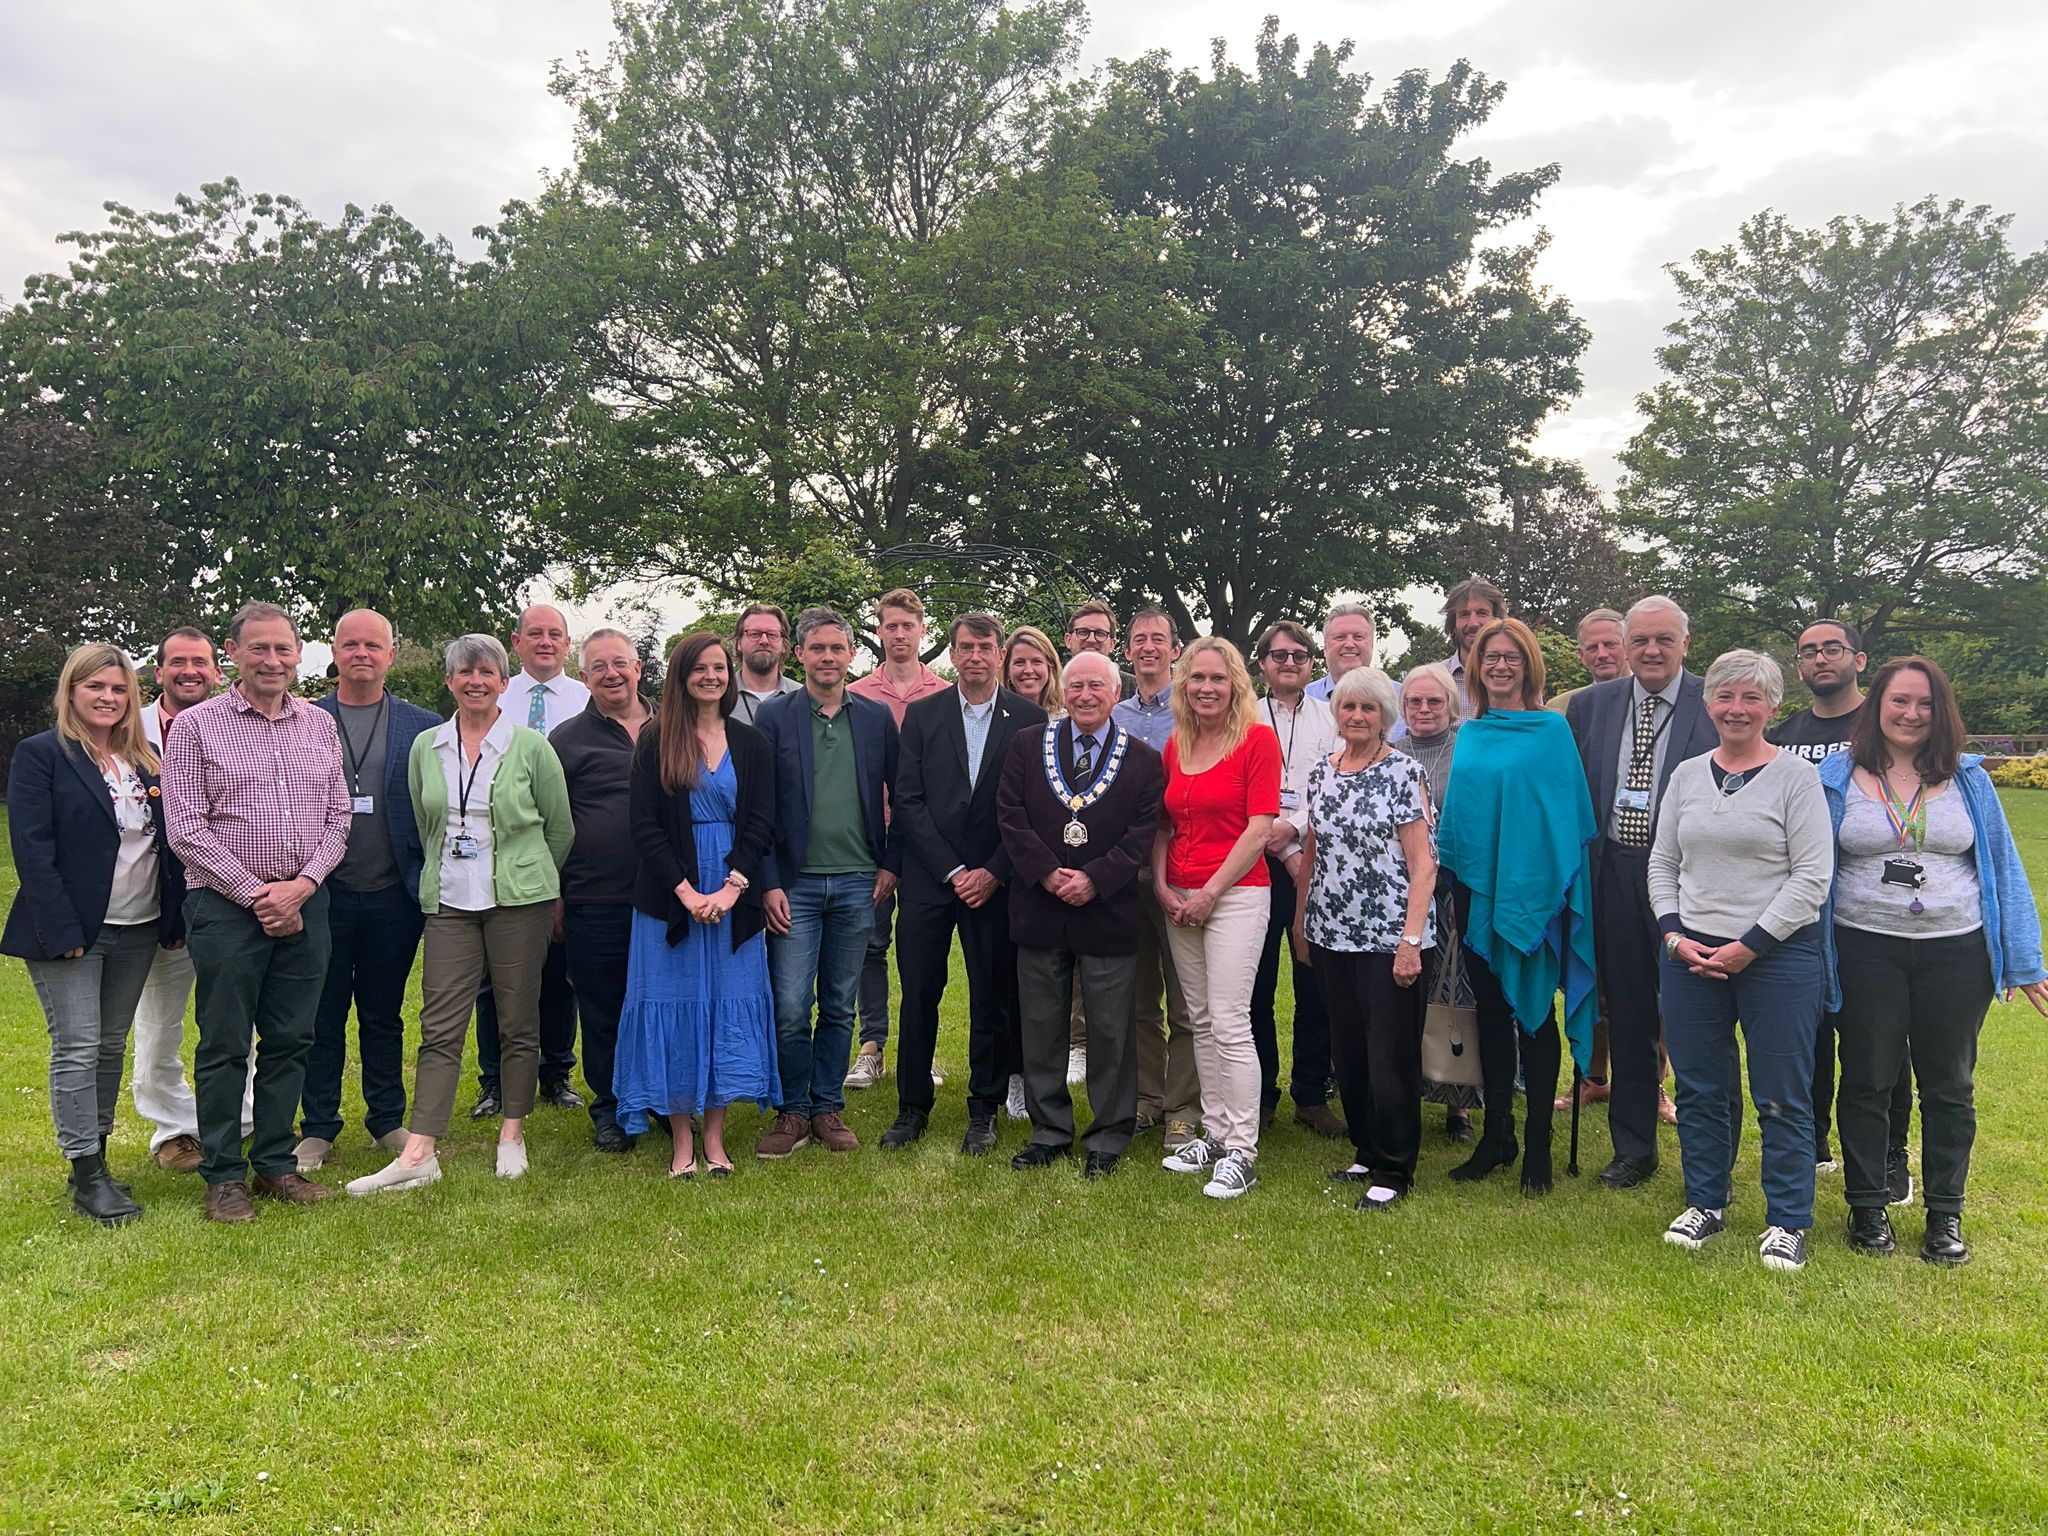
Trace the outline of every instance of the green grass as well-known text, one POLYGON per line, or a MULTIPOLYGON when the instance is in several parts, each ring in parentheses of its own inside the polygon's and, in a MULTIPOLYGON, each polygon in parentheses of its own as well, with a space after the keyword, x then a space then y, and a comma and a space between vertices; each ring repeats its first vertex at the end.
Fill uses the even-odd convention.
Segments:
MULTIPOLYGON (((107 1233, 69 1216, 47 1116, 44 1027, 21 965, 3 961, 0 982, 0 1528, 45 1531, 1355 1532, 2040 1531, 2048 1522, 2047 1206, 2038 1169, 2048 1129, 2048 1028, 2024 1007, 1994 1008, 1983 1043, 1967 1270, 1856 1260, 1844 1247, 1839 1176, 1823 1183, 1810 1268, 1790 1277, 1761 1269, 1753 1116, 1729 1237, 1695 1257, 1658 1241, 1680 1198, 1675 1144, 1647 1190, 1616 1196, 1584 1178, 1530 1203, 1505 1178, 1469 1191, 1443 1179, 1454 1157, 1433 1115, 1416 1197, 1395 1213, 1365 1218, 1323 1184, 1335 1149, 1285 1124, 1269 1138, 1253 1196, 1218 1205, 1142 1156, 1104 1185, 1009 1170, 1017 1126, 992 1161, 958 1159, 965 1030, 956 1006, 941 1041, 950 1079, 932 1135, 907 1157, 871 1150, 894 1109, 893 1080, 855 1099, 850 1119, 870 1146, 844 1159, 813 1149, 778 1167, 745 1156, 758 1122, 735 1113, 740 1176, 721 1185, 666 1181, 661 1145, 612 1161, 590 1150, 585 1118, 544 1110, 532 1125, 535 1173, 513 1187, 490 1177, 487 1130, 459 1122, 448 1178, 429 1192, 265 1213, 248 1229, 206 1227, 196 1182, 146 1165, 146 1132, 124 1099, 113 1159, 148 1210, 136 1226, 107 1233)), ((2037 886, 2048 890, 2048 794, 2008 796, 2037 886)), ((355 1123, 327 1177, 336 1184, 378 1163, 355 1123)), ((1608 1155, 1599 1112, 1587 1119, 1588 1171, 1608 1155)))

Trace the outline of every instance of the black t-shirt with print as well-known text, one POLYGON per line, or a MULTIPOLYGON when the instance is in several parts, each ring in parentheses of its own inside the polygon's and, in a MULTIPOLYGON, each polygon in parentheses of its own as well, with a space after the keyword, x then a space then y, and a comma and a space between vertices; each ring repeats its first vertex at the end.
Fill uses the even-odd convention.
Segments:
POLYGON ((1815 763, 1846 749, 1860 709, 1836 717, 1824 718, 1815 716, 1810 708, 1800 710, 1765 732, 1767 740, 1815 763))

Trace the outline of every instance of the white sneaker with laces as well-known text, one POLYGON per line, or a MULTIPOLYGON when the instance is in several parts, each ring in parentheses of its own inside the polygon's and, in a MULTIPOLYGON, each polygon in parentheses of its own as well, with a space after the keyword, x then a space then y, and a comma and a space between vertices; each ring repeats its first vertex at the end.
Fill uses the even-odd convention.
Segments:
POLYGON ((1805 1268, 1807 1257, 1806 1232, 1772 1226, 1766 1229, 1760 1242, 1759 1252, 1762 1263, 1767 1267, 1783 1271, 1797 1271, 1805 1268))
POLYGON ((1210 1180, 1204 1185, 1202 1193, 1210 1198, 1221 1199, 1236 1199, 1257 1185, 1254 1159, 1245 1153, 1233 1151, 1225 1154, 1216 1164, 1210 1180))
POLYGON ((1007 1117, 1013 1120, 1028 1120, 1028 1109, 1025 1096, 1024 1080, 1021 1075, 1014 1074, 1009 1079, 1008 1090, 1004 1111, 1007 1117))
POLYGON ((1085 1085, 1087 1071, 1087 1053, 1085 1047, 1075 1047, 1070 1049, 1066 1078, 1066 1083, 1070 1088, 1085 1085))
POLYGON ((843 1087, 849 1090, 862 1090, 873 1086, 886 1074, 881 1050, 864 1046, 858 1053, 843 1080, 843 1087))
POLYGON ((1161 1165, 1164 1170, 1175 1173, 1199 1173, 1214 1166, 1225 1154, 1222 1144, 1205 1136, 1198 1136, 1188 1141, 1162 1159, 1161 1165))
POLYGON ((1717 1209, 1689 1206, 1666 1229, 1663 1241, 1695 1251, 1725 1229, 1724 1211, 1717 1209))

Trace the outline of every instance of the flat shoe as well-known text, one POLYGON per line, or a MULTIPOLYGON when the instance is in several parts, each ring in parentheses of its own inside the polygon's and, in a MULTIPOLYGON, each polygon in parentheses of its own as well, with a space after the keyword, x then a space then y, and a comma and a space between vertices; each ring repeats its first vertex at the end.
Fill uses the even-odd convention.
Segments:
POLYGON ((734 1169, 731 1164, 710 1163, 707 1172, 709 1177, 715 1179, 723 1179, 733 1175, 734 1169))
POLYGON ((691 1164, 684 1168, 680 1169, 671 1168, 668 1175, 670 1179, 689 1179, 693 1178, 697 1170, 694 1159, 691 1164))
POLYGON ((398 1160, 393 1161, 377 1172, 349 1181, 343 1188, 351 1197, 363 1197, 432 1184, 442 1178, 437 1154, 429 1156, 419 1164, 409 1166, 398 1160))

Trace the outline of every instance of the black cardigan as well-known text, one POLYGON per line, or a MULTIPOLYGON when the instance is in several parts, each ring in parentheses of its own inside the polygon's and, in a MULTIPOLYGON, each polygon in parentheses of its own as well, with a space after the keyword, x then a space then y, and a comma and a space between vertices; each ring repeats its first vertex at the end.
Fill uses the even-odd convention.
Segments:
MULTIPOLYGON (((666 924, 669 945, 678 945, 694 921, 675 894, 676 886, 686 880, 703 894, 713 894, 725 878, 723 869, 708 888, 699 880, 689 790, 671 794, 662 789, 659 767, 659 721, 645 727, 636 743, 631 768, 630 814, 633 838, 639 854, 634 900, 635 909, 666 924)), ((775 791, 771 748, 762 733, 732 717, 726 725, 729 754, 737 781, 733 845, 725 868, 739 871, 750 883, 732 908, 732 944, 735 951, 764 928, 762 861, 772 839, 775 791)))

